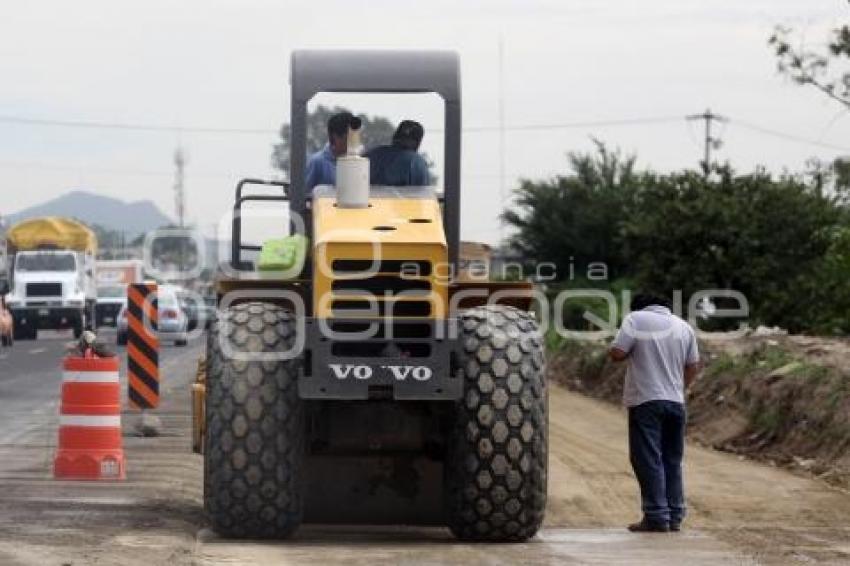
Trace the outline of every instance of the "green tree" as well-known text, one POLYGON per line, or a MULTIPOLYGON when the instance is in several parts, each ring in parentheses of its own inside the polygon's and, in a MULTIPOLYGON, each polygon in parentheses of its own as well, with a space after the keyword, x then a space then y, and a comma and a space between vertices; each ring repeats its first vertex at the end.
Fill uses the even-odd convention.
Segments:
MULTIPOLYGON (((346 108, 337 106, 333 107, 318 105, 315 110, 308 113, 306 123, 306 145, 308 154, 313 153, 322 148, 327 141, 327 121, 332 115, 342 112, 351 111, 346 108)), ((395 130, 395 126, 389 119, 379 116, 369 116, 365 114, 357 115, 362 121, 362 142, 367 149, 378 145, 389 143, 395 130)), ((272 165, 289 175, 291 141, 291 127, 289 123, 284 123, 280 130, 280 141, 273 146, 272 155, 272 165)))
POLYGON ((624 156, 618 151, 610 151, 602 142, 596 141, 596 153, 584 154, 574 153, 568 154, 569 174, 542 181, 522 180, 514 196, 514 205, 502 214, 502 219, 517 230, 509 243, 531 262, 549 261, 555 263, 560 277, 567 277, 571 266, 583 271, 590 262, 605 262, 611 276, 618 276, 627 270, 627 261, 623 254, 618 227, 630 205, 635 177, 634 168, 635 156, 624 156))
POLYGON ((847 281, 850 270, 850 223, 846 222, 829 232, 829 247, 825 255, 818 263, 806 294, 809 298, 811 315, 810 326, 815 332, 830 334, 850 334, 850 286, 847 281))
MULTIPOLYGON (((768 42, 775 52, 778 72, 800 85, 807 85, 816 89, 845 108, 850 110, 850 26, 844 25, 831 31, 830 38, 825 47, 814 49, 807 48, 802 42, 797 40, 792 29, 780 26, 776 27, 768 42)), ((822 176, 819 181, 816 177, 813 182, 828 181, 835 190, 846 195, 850 189, 850 162, 845 158, 839 158, 828 164, 814 160, 810 173, 814 176, 822 176)))
POLYGON ((622 225, 624 242, 639 286, 666 291, 681 289, 686 298, 699 289, 734 289, 748 297, 754 321, 772 325, 780 325, 795 331, 806 329, 812 322, 809 293, 819 265, 832 244, 832 232, 841 225, 843 213, 836 196, 826 196, 821 187, 794 176, 775 178, 761 169, 750 175, 737 175, 727 167, 716 169, 716 181, 691 171, 666 175, 645 174, 639 180, 634 208, 622 225))
MULTIPOLYGON (((532 262, 555 261, 562 283, 551 285, 551 289, 590 284, 599 287, 599 281, 562 281, 570 276, 569 266, 574 264, 576 279, 584 275, 580 268, 590 262, 605 262, 609 267, 608 289, 627 287, 667 293, 680 289, 686 300, 700 289, 738 290, 748 298, 751 324, 779 325, 795 332, 807 331, 850 332, 850 287, 846 282, 850 269, 850 215, 840 170, 815 164, 803 174, 774 176, 760 169, 750 174, 738 174, 729 167, 714 167, 711 177, 692 170, 664 174, 634 171, 634 157, 625 158, 601 144, 593 155, 571 154, 569 174, 542 181, 524 180, 515 195, 515 206, 503 213, 503 218, 517 230, 511 244, 532 262)), ((582 325, 581 313, 572 312, 573 322, 582 325)))
POLYGON ((850 26, 845 25, 832 31, 830 39, 824 50, 813 50, 803 46, 795 47, 792 43, 793 30, 781 26, 776 28, 769 41, 776 54, 778 70, 798 84, 814 87, 832 99, 850 109, 850 26))

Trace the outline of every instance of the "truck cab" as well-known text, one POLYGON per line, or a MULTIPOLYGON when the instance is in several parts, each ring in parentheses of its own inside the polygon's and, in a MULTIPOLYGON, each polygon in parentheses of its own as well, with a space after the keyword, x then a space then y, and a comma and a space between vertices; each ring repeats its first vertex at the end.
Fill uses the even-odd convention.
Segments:
POLYGON ((72 329, 76 337, 93 321, 92 316, 96 294, 93 278, 93 258, 90 254, 69 250, 29 250, 17 252, 12 267, 12 289, 6 300, 15 321, 15 330, 19 339, 35 339, 39 329, 72 329))

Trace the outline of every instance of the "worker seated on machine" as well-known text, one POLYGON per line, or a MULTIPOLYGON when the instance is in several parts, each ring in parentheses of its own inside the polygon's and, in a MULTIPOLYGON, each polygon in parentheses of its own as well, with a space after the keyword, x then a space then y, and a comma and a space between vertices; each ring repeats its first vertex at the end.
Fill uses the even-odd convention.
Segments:
POLYGON ((368 151, 365 156, 370 159, 370 183, 374 185, 395 186, 430 186, 430 179, 427 162, 418 152, 424 133, 424 129, 420 123, 410 120, 403 120, 398 126, 393 136, 391 145, 378 146, 368 151))

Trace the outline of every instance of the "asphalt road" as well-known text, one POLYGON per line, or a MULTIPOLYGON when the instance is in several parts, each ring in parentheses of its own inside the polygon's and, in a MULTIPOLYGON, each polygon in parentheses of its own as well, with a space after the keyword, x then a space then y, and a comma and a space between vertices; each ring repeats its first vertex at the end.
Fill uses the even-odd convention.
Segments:
MULTIPOLYGON (((41 332, 39 340, 17 341, 13 347, 0 349, 0 445, 7 446, 16 444, 22 446, 33 441, 32 435, 35 431, 55 422, 56 418, 62 374, 61 363, 67 343, 74 339, 69 332, 48 332, 41 332)), ((0 460, 0 469, 5 464, 0 460)))
MULTIPOLYGON (((61 482, 52 479, 52 463, 56 447, 60 387, 62 378, 61 361, 71 334, 42 332, 37 341, 17 341, 13 348, 0 350, 0 537, 0 565, 53 565, 126 564, 130 565, 187 564, 201 523, 201 457, 191 453, 188 391, 201 350, 201 340, 195 339, 185 348, 163 345, 160 356, 162 406, 155 411, 164 424, 160 438, 141 438, 133 432, 138 415, 125 410, 122 415, 123 441, 127 464, 127 480, 123 482, 61 482)), ((122 406, 126 407, 126 364, 124 348, 115 348, 121 357, 122 406)), ((114 344, 114 331, 102 328, 99 335, 107 344, 114 344)))
MULTIPOLYGON (((12 348, 0 348, 0 445, 7 445, 16 441, 32 440, 29 436, 36 429, 55 424, 62 376, 61 364, 68 344, 74 340, 70 332, 41 331, 38 340, 17 341, 12 348)), ((168 388, 185 385, 193 375, 190 368, 193 361, 197 359, 197 343, 187 350, 167 344, 161 348, 163 369, 179 368, 179 371, 165 371, 161 387, 168 388), (194 355, 187 358, 186 354, 191 351, 194 355)), ((122 394, 126 396, 126 358, 123 347, 116 347, 114 329, 104 328, 99 330, 99 338, 121 355, 122 394)))
MULTIPOLYGON (((805 478, 693 446, 688 447, 689 498, 693 513, 682 534, 644 535, 628 533, 622 526, 637 514, 637 490, 627 465, 624 419, 619 410, 553 386, 550 395, 550 489, 546 523, 540 534, 529 543, 508 545, 464 544, 456 541, 442 528, 332 527, 305 525, 291 541, 266 542, 221 540, 206 528, 202 511, 202 457, 191 453, 189 387, 203 346, 198 338, 182 349, 167 345, 161 352, 162 404, 155 412, 163 421, 162 435, 147 439, 134 434, 135 413, 123 412, 124 445, 127 461, 126 482, 60 482, 52 479, 52 459, 55 448, 61 358, 69 335, 45 335, 36 342, 18 342, 12 350, 0 351, 0 566, 117 564, 139 566, 166 564, 399 564, 731 564, 808 562, 843 563, 849 557, 847 517, 850 513, 850 497, 805 478)), ((102 336, 110 342, 114 335, 106 330, 102 336)))

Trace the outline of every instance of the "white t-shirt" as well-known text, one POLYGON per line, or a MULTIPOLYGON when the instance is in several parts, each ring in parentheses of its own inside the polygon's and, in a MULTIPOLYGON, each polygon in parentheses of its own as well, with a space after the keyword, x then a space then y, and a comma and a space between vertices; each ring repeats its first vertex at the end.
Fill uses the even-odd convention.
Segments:
POLYGON ((630 354, 623 392, 623 402, 626 407, 633 407, 652 400, 665 400, 684 403, 684 366, 699 363, 698 347, 694 331, 688 324, 665 307, 653 305, 631 313, 625 317, 613 344, 617 348, 630 354))

